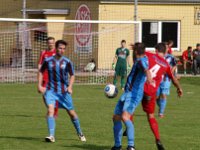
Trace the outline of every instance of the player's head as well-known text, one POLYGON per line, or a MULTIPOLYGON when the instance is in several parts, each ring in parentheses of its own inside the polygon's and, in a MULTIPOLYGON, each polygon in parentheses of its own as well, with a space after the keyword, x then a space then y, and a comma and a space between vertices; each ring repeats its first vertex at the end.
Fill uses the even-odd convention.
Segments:
POLYGON ((146 46, 142 43, 137 42, 137 44, 136 42, 133 46, 132 44, 133 48, 133 52, 134 54, 137 58, 142 56, 146 54, 145 53, 146 46))
POLYGON ((196 46, 197 50, 200 50, 200 43, 197 43, 196 46))
POLYGON ((159 56, 164 57, 164 56, 166 53, 166 44, 164 43, 159 43, 155 46, 156 52, 159 56))
POLYGON ((121 42, 121 47, 125 48, 124 47, 126 46, 126 42, 127 41, 123 40, 121 42))
POLYGON ((171 40, 168 41, 168 46, 171 47, 173 46, 174 42, 171 40))
POLYGON ((68 45, 66 41, 62 40, 58 40, 58 42, 57 40, 55 44, 56 50, 56 55, 58 56, 62 56, 63 55, 67 45, 68 45))
POLYGON ((51 50, 55 48, 55 38, 53 37, 48 37, 47 40, 47 45, 49 50, 51 50))
POLYGON ((187 50, 190 51, 192 51, 192 47, 190 46, 188 46, 187 50))

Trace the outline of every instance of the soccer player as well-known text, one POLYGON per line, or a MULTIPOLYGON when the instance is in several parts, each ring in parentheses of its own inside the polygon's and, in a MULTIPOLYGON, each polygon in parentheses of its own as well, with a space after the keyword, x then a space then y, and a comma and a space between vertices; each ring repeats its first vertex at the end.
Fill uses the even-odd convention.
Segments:
MULTIPOLYGON (((159 117, 162 118, 164 117, 164 112, 166 107, 167 101, 167 97, 170 93, 171 79, 167 76, 169 75, 165 74, 159 87, 157 93, 157 104, 159 108, 159 117)), ((176 61, 173 55, 166 53, 165 56, 164 55, 166 61, 167 61, 171 68, 173 74, 174 72, 175 74, 176 66, 176 61)))
POLYGON ((72 123, 73 123, 79 138, 82 141, 86 141, 86 139, 83 134, 80 125, 78 117, 74 109, 71 95, 72 93, 72 87, 75 79, 73 67, 71 61, 67 58, 63 56, 64 52, 66 48, 67 44, 66 42, 62 40, 58 40, 55 45, 56 47, 56 55, 45 59, 40 69, 38 78, 38 90, 44 95, 47 106, 47 115, 48 113, 47 122, 49 134, 45 139, 48 142, 55 142, 55 118, 53 117, 56 100, 58 100, 62 107, 66 109, 71 119, 72 123), (42 86, 43 73, 46 69, 48 71, 49 79, 48 83, 46 88, 42 86))
POLYGON ((191 67, 191 71, 192 73, 192 68, 193 64, 192 66, 193 60, 192 52, 193 54, 192 49, 192 47, 190 46, 188 46, 187 50, 185 50, 182 54, 183 63, 184 73, 186 76, 187 72, 187 65, 188 63, 191 67))
MULTIPOLYGON (((170 78, 177 89, 178 96, 181 97, 183 92, 178 81, 173 75, 170 65, 168 63, 164 58, 166 51, 166 46, 164 43, 160 43, 155 46, 157 54, 149 53, 151 52, 146 52, 145 54, 148 58, 149 66, 149 70, 151 73, 152 78, 154 82, 152 83, 154 84, 149 84, 147 81, 144 85, 144 96, 142 102, 143 110, 146 112, 148 121, 152 131, 155 137, 156 143, 158 150, 164 150, 164 147, 161 142, 160 137, 159 131, 158 124, 155 118, 154 113, 156 101, 156 94, 159 86, 162 80, 162 76, 165 74, 167 74, 169 78, 170 78)), ((126 136, 127 132, 125 129, 124 135, 126 136)))
POLYGON ((134 47, 134 50, 137 58, 127 79, 124 92, 120 98, 115 108, 113 119, 114 126, 113 129, 114 135, 114 139, 115 143, 111 150, 121 150, 122 148, 121 144, 122 136, 122 122, 120 121, 123 121, 127 129, 127 133, 128 145, 127 150, 135 150, 134 143, 134 126, 130 118, 133 113, 138 105, 139 105, 142 99, 143 95, 144 84, 146 80, 146 76, 149 82, 151 82, 151 78, 150 73, 148 70, 148 60, 146 56, 145 55, 145 48, 144 44, 140 43, 136 43, 134 47))
POLYGON ((166 52, 166 45, 163 43, 158 43, 155 48, 157 54, 147 53, 146 54, 147 58, 148 56, 149 65, 149 69, 151 73, 152 79, 153 77, 154 84, 150 84, 146 82, 144 88, 144 96, 142 102, 143 110, 146 112, 148 121, 152 131, 155 137, 156 143, 158 150, 164 150, 164 147, 161 142, 160 137, 158 124, 155 118, 154 113, 156 101, 156 93, 160 84, 162 80, 162 76, 165 74, 169 75, 168 76, 172 81, 172 82, 177 89, 177 93, 179 97, 181 97, 183 93, 179 83, 177 79, 174 76, 171 70, 171 68, 167 61, 164 58, 164 56, 166 52))
POLYGON ((121 47, 117 49, 115 55, 112 66, 113 70, 115 70, 115 73, 113 83, 115 85, 117 84, 117 80, 118 76, 121 76, 121 89, 124 90, 125 83, 125 79, 127 75, 127 69, 130 70, 130 66, 129 57, 130 53, 128 49, 126 47, 126 42, 127 41, 123 40, 121 42, 121 47), (128 64, 128 69, 127 66, 127 62, 128 64))
MULTIPOLYGON (((47 44, 48 48, 47 49, 42 51, 40 55, 38 66, 38 70, 40 70, 41 66, 45 59, 45 58, 50 57, 54 55, 55 55, 56 52, 55 47, 55 38, 53 37, 48 37, 47 40, 47 44)), ((47 87, 46 86, 48 82, 48 73, 46 70, 43 74, 43 78, 42 85, 43 87, 47 87)), ((54 116, 57 117, 58 111, 58 102, 56 102, 55 113, 54 111, 54 116)), ((45 103, 44 96, 43 98, 43 99, 45 103)))

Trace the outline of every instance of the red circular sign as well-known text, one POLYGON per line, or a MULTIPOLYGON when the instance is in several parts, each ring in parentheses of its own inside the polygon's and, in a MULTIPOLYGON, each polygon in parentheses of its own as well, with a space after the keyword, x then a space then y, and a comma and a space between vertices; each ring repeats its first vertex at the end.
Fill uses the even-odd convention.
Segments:
MULTIPOLYGON (((77 42, 79 46, 85 46, 89 43, 91 35, 91 25, 92 27, 91 23, 76 23, 75 28, 75 37, 77 42)), ((83 4, 84 5, 79 6, 79 8, 78 8, 76 13, 75 20, 91 20, 91 14, 89 8, 88 9, 87 5, 83 4)))

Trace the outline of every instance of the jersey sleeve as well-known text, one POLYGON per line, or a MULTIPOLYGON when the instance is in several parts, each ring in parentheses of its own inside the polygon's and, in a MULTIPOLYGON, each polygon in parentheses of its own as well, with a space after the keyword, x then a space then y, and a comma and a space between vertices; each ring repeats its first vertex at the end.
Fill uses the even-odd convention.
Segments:
POLYGON ((118 56, 119 54, 119 50, 117 48, 115 54, 116 55, 118 56))
POLYGON ((139 60, 140 67, 145 71, 149 69, 149 67, 148 60, 144 58, 143 58, 139 60))
POLYGON ((38 64, 41 65, 42 65, 42 64, 44 60, 44 53, 43 50, 40 54, 40 56, 38 64))
POLYGON ((72 62, 69 61, 67 64, 67 69, 70 76, 73 76, 74 74, 74 70, 72 62))
POLYGON ((46 60, 44 60, 41 66, 40 71, 41 72, 43 73, 47 68, 47 64, 48 65, 46 60))
POLYGON ((172 67, 175 67, 177 63, 175 57, 172 57, 172 62, 171 63, 172 67))

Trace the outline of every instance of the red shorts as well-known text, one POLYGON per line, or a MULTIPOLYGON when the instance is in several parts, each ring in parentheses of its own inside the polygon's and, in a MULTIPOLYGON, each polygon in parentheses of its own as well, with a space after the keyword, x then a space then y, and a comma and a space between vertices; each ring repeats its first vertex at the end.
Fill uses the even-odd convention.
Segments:
POLYGON ((150 114, 154 113, 155 109, 156 101, 156 94, 152 95, 154 96, 144 96, 143 100, 142 101, 142 105, 143 109, 146 113, 150 114))

